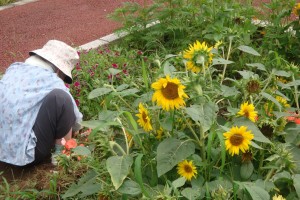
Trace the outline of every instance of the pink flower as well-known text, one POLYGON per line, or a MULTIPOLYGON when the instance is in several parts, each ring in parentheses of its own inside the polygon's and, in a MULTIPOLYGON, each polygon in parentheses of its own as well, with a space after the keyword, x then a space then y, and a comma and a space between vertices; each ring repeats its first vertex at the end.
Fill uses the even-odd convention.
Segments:
POLYGON ((93 77, 95 73, 92 71, 91 73, 90 71, 90 76, 93 77))
POLYGON ((143 53, 143 52, 139 50, 137 53, 138 55, 142 55, 143 53))
POLYGON ((125 75, 128 75, 128 71, 124 69, 125 70, 122 70, 125 75))
POLYGON ((118 68, 118 65, 114 63, 112 64, 113 68, 118 68))
POLYGON ((76 65, 76 69, 77 71, 81 70, 80 64, 78 62, 76 65))
POLYGON ((76 98, 75 102, 78 107, 80 105, 80 101, 77 99, 76 98))
POLYGON ((79 87, 80 85, 80 84, 77 80, 74 84, 75 87, 79 87))
POLYGON ((65 86, 68 88, 70 88, 70 85, 66 83, 65 82, 65 86))

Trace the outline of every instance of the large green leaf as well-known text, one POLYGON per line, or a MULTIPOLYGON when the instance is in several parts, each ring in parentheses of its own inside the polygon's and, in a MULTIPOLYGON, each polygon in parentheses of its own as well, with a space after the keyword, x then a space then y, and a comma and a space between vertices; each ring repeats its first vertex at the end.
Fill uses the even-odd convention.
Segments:
POLYGON ((260 56, 260 54, 255 50, 251 47, 243 45, 242 45, 238 47, 238 49, 246 53, 248 53, 256 56, 260 56))
POLYGON ((158 177, 159 177, 169 171, 180 162, 195 152, 195 148, 194 144, 190 141, 183 141, 173 138, 168 138, 166 139, 160 143, 157 149, 157 171, 158 177))
POLYGON ((254 73, 252 71, 244 70, 242 71, 238 71, 238 72, 243 78, 244 79, 249 79, 254 76, 254 73))
POLYGON ((109 68, 108 70, 110 73, 110 74, 114 76, 115 75, 123 71, 118 69, 113 68, 109 68))
POLYGON ((195 200, 199 198, 200 197, 200 193, 198 189, 192 188, 188 188, 190 187, 186 188, 181 192, 182 195, 189 200, 195 200))
POLYGON ((280 103, 272 96, 267 93, 263 92, 261 92, 261 95, 271 101, 277 105, 280 110, 282 107, 280 103))
POLYGON ((217 116, 217 113, 218 109, 216 104, 212 102, 208 102, 201 105, 191 105, 191 106, 186 108, 186 112, 194 121, 199 122, 202 126, 204 132, 205 132, 210 129, 210 128, 214 122, 217 116))
POLYGON ((225 85, 221 85, 222 95, 225 97, 235 96, 239 94, 240 92, 238 90, 235 86, 233 87, 229 87, 225 85))
POLYGON ((78 183, 73 183, 66 192, 66 193, 62 195, 62 198, 65 199, 73 196, 78 195, 82 198, 86 197, 86 196, 98 193, 101 188, 101 184, 99 183, 97 183, 97 174, 95 171, 91 170, 92 171, 88 171, 83 177, 79 179, 78 183))
POLYGON ((112 182, 116 190, 121 186, 124 180, 127 176, 129 173, 131 166, 133 162, 133 158, 130 156, 126 155, 124 156, 113 156, 108 158, 106 162, 106 166, 109 173, 111 177, 112 182))
POLYGON ((91 120, 89 121, 85 121, 81 122, 81 125, 85 127, 91 128, 92 129, 96 129, 104 131, 107 131, 107 127, 108 128, 111 126, 119 126, 121 125, 117 122, 112 121, 108 122, 100 120, 91 120))
POLYGON ((167 76, 167 75, 171 76, 173 73, 174 71, 175 73, 176 69, 171 63, 167 61, 167 62, 164 63, 164 69, 163 67, 164 71, 164 75, 167 76))
POLYGON ((234 120, 233 125, 236 126, 240 127, 241 126, 246 126, 247 128, 247 130, 251 130, 252 134, 254 134, 254 136, 253 140, 254 140, 265 143, 271 143, 271 141, 263 135, 256 125, 251 121, 248 119, 243 117, 239 117, 234 120))
POLYGON ((118 190, 118 192, 123 193, 121 194, 126 194, 134 196, 136 196, 140 194, 141 194, 141 189, 138 183, 135 182, 131 180, 126 180, 118 190))
POLYGON ((252 162, 244 162, 246 163, 242 163, 240 171, 241 178, 244 180, 245 180, 249 179, 252 174, 254 170, 254 166, 253 166, 252 162))
POLYGON ((250 64, 246 64, 246 66, 255 67, 260 70, 265 71, 266 71, 266 69, 264 65, 260 63, 248 63, 250 64))
POLYGON ((143 180, 142 175, 142 160, 143 154, 138 154, 138 155, 135 160, 134 167, 134 172, 135 178, 137 182, 138 183, 141 190, 145 196, 149 197, 149 195, 146 189, 145 189, 143 180))
POLYGON ((73 149, 73 151, 76 155, 83 156, 89 156, 91 155, 91 151, 86 147, 82 146, 77 146, 77 147, 73 149))
POLYGON ((292 86, 299 86, 300 84, 300 80, 296 80, 294 81, 293 81, 283 85, 283 88, 288 88, 292 86))
POLYGON ((244 184, 244 185, 246 189, 249 193, 252 199, 255 200, 266 200, 270 199, 270 196, 267 191, 260 187, 252 185, 244 184))
POLYGON ((226 65, 234 63, 233 61, 222 59, 224 58, 214 58, 213 60, 213 64, 211 65, 223 65, 228 64, 226 65))
POLYGON ((273 69, 272 71, 274 75, 278 76, 289 77, 291 76, 291 72, 288 72, 286 71, 273 69))
POLYGON ((296 191, 298 197, 300 200, 300 174, 297 174, 293 176, 293 181, 294 187, 296 191))
POLYGON ((177 188, 181 187, 185 184, 186 180, 184 177, 179 177, 179 178, 175 180, 172 182, 172 186, 175 188, 177 188))
POLYGON ((118 92, 114 92, 111 94, 115 95, 119 95, 123 97, 132 95, 135 96, 139 97, 135 94, 140 91, 136 88, 129 88, 131 89, 126 89, 122 91, 118 92))
POLYGON ((103 95, 110 93, 112 90, 111 88, 98 88, 93 90, 89 93, 88 98, 89 99, 91 99, 102 96, 103 95))

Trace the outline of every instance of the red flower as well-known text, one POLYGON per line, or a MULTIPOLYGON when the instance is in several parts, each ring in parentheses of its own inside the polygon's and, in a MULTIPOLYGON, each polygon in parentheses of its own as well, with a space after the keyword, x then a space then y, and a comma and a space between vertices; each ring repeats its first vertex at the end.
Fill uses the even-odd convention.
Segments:
POLYGON ((74 84, 75 87, 79 87, 80 85, 80 84, 77 80, 74 84))
POLYGON ((68 88, 70 88, 70 85, 66 83, 65 86, 68 88))
POLYGON ((75 102, 78 107, 80 105, 80 101, 77 99, 76 98, 75 102))
POLYGON ((297 118, 293 121, 297 124, 300 124, 300 118, 297 118))
POLYGON ((77 147, 77 143, 76 140, 71 138, 70 140, 69 138, 68 142, 67 140, 65 146, 66 150, 69 150, 73 148, 77 147))
POLYGON ((114 63, 112 64, 113 68, 118 68, 118 65, 114 63))

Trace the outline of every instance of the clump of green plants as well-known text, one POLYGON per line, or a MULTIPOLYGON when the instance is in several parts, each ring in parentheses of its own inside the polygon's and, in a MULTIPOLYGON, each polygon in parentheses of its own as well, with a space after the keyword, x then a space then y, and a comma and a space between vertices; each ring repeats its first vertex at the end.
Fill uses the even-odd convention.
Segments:
POLYGON ((2 6, 12 3, 16 2, 16 0, 0 0, 0 6, 2 6))

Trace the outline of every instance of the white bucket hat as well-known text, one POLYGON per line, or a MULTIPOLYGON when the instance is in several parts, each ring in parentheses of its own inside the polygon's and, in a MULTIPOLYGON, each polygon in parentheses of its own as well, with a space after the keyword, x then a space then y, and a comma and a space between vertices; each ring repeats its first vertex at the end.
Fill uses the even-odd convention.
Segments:
POLYGON ((39 49, 29 52, 29 55, 33 55, 35 54, 39 56, 53 64, 53 65, 59 69, 66 75, 65 82, 70 84, 71 82, 72 84, 72 75, 71 73, 79 59, 79 57, 77 51, 73 48, 65 43, 57 40, 49 40, 43 47, 42 49, 39 49))

